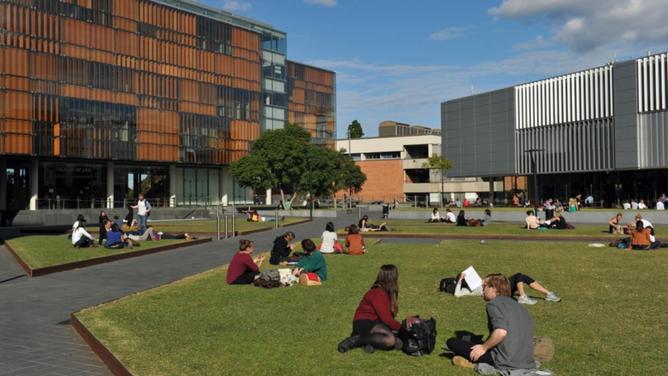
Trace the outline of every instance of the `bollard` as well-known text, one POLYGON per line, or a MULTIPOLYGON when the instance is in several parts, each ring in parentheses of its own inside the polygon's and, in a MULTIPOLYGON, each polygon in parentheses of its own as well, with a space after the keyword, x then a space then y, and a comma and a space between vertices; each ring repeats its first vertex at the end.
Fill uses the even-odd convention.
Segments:
POLYGON ((225 239, 229 238, 228 237, 228 217, 226 214, 224 217, 225 239))
POLYGON ((221 239, 220 226, 220 208, 218 205, 217 208, 216 214, 217 220, 217 240, 219 240, 221 239))

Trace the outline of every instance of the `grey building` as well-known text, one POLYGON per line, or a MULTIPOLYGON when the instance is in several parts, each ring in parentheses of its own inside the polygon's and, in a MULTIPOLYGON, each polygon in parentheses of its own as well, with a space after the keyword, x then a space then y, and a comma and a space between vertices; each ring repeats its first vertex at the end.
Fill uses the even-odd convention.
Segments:
POLYGON ((542 198, 553 197, 564 198, 578 194, 593 194, 597 201, 603 200, 605 205, 614 205, 621 200, 635 198, 653 201, 668 190, 668 143, 666 95, 668 56, 664 53, 624 62, 620 62, 489 92, 447 101, 441 104, 442 138, 443 154, 456 162, 448 174, 453 177, 483 177, 491 179, 509 176, 530 176, 534 171, 531 154, 535 157, 535 171, 538 176, 538 192, 542 198))

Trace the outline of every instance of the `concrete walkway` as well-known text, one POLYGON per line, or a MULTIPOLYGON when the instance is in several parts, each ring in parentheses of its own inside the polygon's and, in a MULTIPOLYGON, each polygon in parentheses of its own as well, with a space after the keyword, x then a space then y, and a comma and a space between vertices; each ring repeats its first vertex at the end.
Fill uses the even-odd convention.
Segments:
MULTIPOLYGON (((0 375, 108 375, 109 371, 72 329, 68 321, 69 315, 75 311, 163 284, 228 263, 236 249, 239 239, 228 239, 171 251, 34 278, 26 278, 4 246, 0 247, 0 312, 0 375)), ((316 219, 312 222, 250 235, 246 238, 254 240, 258 251, 270 251, 274 237, 288 230, 295 232, 298 239, 320 236, 327 221, 332 220, 337 228, 357 222, 357 215, 346 215, 328 219, 316 219)), ((411 242, 425 241, 412 238, 411 242)))

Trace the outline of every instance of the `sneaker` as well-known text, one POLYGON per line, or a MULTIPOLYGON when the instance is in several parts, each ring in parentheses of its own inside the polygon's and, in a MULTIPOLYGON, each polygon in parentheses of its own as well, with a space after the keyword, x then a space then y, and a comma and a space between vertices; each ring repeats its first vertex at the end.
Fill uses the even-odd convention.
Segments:
POLYGON ((533 305, 537 303, 537 301, 525 295, 523 295, 518 297, 517 302, 521 304, 529 305, 533 305))
POLYGON ((337 347, 339 352, 344 353, 353 348, 358 347, 359 335, 355 335, 350 337, 349 337, 340 342, 337 347))
POLYGON ((375 352, 375 347, 369 344, 368 344, 364 346, 364 350, 365 352, 370 354, 375 352))
POLYGON ((455 366, 456 366, 464 368, 475 368, 475 364, 471 362, 467 359, 461 356, 458 355, 453 357, 452 362, 455 366))
POLYGON ((560 302, 561 300, 561 298, 553 292, 551 291, 546 295, 545 300, 545 301, 550 302, 560 302))

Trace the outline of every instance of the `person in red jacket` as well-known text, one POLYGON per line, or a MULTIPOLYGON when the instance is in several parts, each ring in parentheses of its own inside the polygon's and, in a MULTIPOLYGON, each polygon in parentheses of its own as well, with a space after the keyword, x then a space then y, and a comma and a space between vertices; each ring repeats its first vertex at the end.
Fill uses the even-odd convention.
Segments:
POLYGON ((227 273, 227 284, 249 284, 253 282, 256 276, 260 273, 259 269, 266 256, 261 255, 253 259, 251 256, 254 250, 254 245, 253 241, 241 239, 239 243, 239 250, 233 257, 229 265, 227 273))
MULTIPOLYGON (((365 351, 372 352, 376 349, 389 350, 396 348, 401 348, 401 341, 394 335, 402 326, 395 318, 398 311, 398 271, 395 265, 382 265, 379 271, 376 280, 369 291, 363 297, 355 313, 353 320, 353 328, 351 336, 342 341, 338 346, 338 351, 343 353, 353 348, 364 346, 365 351)), ((414 317, 409 315, 406 319, 407 326, 410 327, 414 321, 414 317)))

